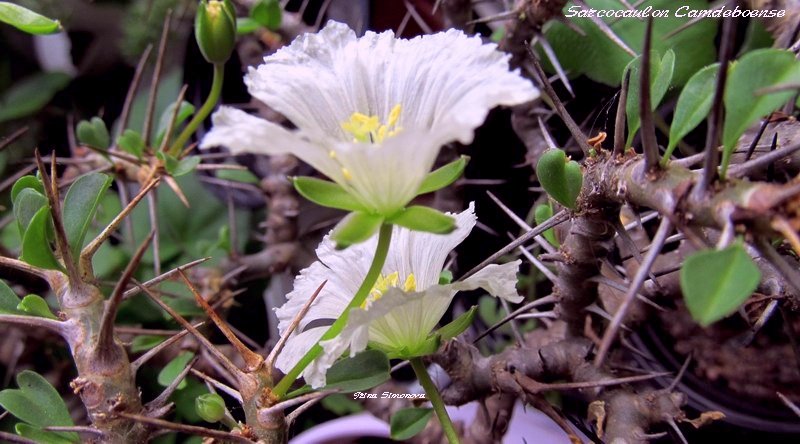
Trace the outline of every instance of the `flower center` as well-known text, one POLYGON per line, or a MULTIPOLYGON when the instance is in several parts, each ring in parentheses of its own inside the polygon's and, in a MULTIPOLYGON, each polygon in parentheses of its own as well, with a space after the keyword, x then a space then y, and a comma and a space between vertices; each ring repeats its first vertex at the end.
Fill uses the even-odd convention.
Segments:
POLYGON ((393 107, 385 124, 381 123, 380 118, 376 115, 369 116, 358 112, 353 113, 348 121, 340 123, 343 130, 353 136, 354 142, 371 143, 381 143, 386 137, 390 137, 395 135, 403 129, 397 125, 401 111, 401 106, 398 104, 393 107))
MULTIPOLYGON (((371 290, 366 300, 361 304, 361 308, 366 308, 367 305, 381 298, 389 288, 400 288, 400 281, 399 272, 394 272, 386 276, 382 274, 379 276, 375 284, 371 290)), ((405 292, 411 292, 416 291, 416 280, 414 274, 410 273, 405 280, 402 286, 402 290, 405 292)))

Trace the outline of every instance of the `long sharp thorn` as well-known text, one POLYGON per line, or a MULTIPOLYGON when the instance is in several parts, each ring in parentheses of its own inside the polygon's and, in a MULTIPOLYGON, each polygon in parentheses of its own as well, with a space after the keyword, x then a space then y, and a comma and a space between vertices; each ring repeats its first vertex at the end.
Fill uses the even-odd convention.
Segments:
POLYGON ((509 314, 482 333, 472 341, 473 345, 481 339, 516 317, 534 308, 539 306, 556 302, 556 298, 551 295, 536 300, 521 307, 509 314))
POLYGON ((604 334, 602 341, 595 358, 594 363, 596 367, 600 367, 603 363, 629 308, 647 277, 671 230, 672 225, 668 218, 663 218, 652 241, 652 245, 647 254, 643 262, 638 269, 622 302, 614 315, 613 319, 604 334))
POLYGON ((253 441, 243 436, 219 430, 196 426, 172 422, 143 415, 132 414, 125 412, 118 412, 117 415, 130 420, 153 426, 159 429, 165 429, 183 433, 190 435, 195 435, 219 439, 223 442, 233 442, 247 444, 253 444, 253 441))
POLYGON ((174 108, 171 115, 170 120, 166 128, 166 131, 162 139, 161 144, 158 151, 167 151, 169 146, 169 142, 172 137, 172 135, 184 97, 188 87, 185 83, 180 91, 176 100, 174 103, 174 108))
POLYGON ((569 215, 565 210, 561 210, 553 216, 526 233, 520 236, 470 270, 457 280, 461 281, 466 279, 503 256, 507 254, 526 242, 543 233, 548 229, 552 228, 564 222, 569 219, 569 215))
POLYGON ((225 321, 221 319, 214 309, 208 303, 197 290, 182 270, 177 271, 186 285, 190 290, 194 296, 196 301, 227 339, 239 353, 245 363, 247 372, 253 372, 261 366, 264 360, 261 356, 249 349, 246 345, 242 343, 230 329, 225 321))
POLYGON ((159 45, 158 55, 151 80, 151 86, 147 104, 142 132, 142 136, 145 142, 145 146, 149 146, 151 129, 155 110, 155 106, 158 92, 161 74, 165 57, 166 50, 172 15, 171 9, 166 12, 162 29, 161 39, 159 45))
POLYGON ((800 408, 794 403, 786 397, 786 396, 779 392, 776 392, 777 395, 782 402, 795 414, 799 417, 800 417, 800 408))
POLYGON ((536 39, 541 46, 548 58, 558 77, 571 96, 574 98, 575 96, 574 92, 568 78, 559 61, 555 52, 543 34, 537 34, 536 39))
POLYGON ((170 397, 177 389, 179 385, 185 378, 199 359, 196 355, 188 364, 158 396, 149 402, 145 407, 150 411, 155 410, 165 405, 170 397))
MULTIPOLYGON (((534 229, 518 216, 492 193, 488 190, 487 193, 494 203, 498 205, 505 214, 521 228, 527 231, 534 229)), ((556 253, 558 250, 540 235, 534 238, 539 245, 550 254, 556 253)))
POLYGON ((40 172, 44 186, 45 193, 51 209, 51 216, 54 226, 57 250, 66 268, 70 283, 74 285, 80 284, 81 280, 70 250, 63 223, 61 208, 58 191, 56 172, 55 154, 51 154, 51 172, 49 176, 38 149, 35 152, 36 162, 40 172))
POLYGON ((229 395, 235 399, 240 403, 243 403, 242 398, 240 392, 233 388, 217 380, 202 372, 192 368, 191 371, 192 374, 202 379, 217 389, 229 395))
POLYGON ((282 351, 291 335, 298 326, 307 313, 311 306, 319 295, 324 287, 327 283, 327 280, 324 280, 302 307, 295 317, 293 318, 291 323, 285 332, 281 336, 275 346, 266 358, 266 365, 268 369, 272 369, 279 353, 282 351))
POLYGON ((561 101, 558 97, 549 81, 547 76, 544 72, 539 61, 535 55, 530 49, 530 45, 526 45, 529 54, 532 62, 534 71, 546 93, 552 101, 556 112, 568 128, 572 135, 578 143, 585 156, 588 156, 592 148, 587 142, 587 137, 580 129, 576 122, 572 118, 561 101))
MULTIPOLYGON (((211 259, 210 257, 198 259, 175 268, 160 275, 143 283, 142 286, 149 288, 154 286, 175 276, 179 270, 188 270, 211 259)), ((124 300, 134 296, 141 292, 140 288, 137 286, 130 289, 125 292, 123 298, 124 300)))
POLYGON ((651 66, 651 55, 653 18, 649 18, 647 23, 643 53, 641 58, 640 75, 640 100, 639 105, 641 117, 641 135, 645 160, 646 170, 648 171, 658 166, 659 162, 658 145, 657 146, 655 127, 653 117, 651 91, 651 78, 650 80, 651 66))
MULTIPOLYGON (((132 373, 136 373, 138 369, 156 355, 189 334, 189 330, 182 330, 169 338, 150 349, 131 363, 132 373)), ((199 328, 206 323, 203 321, 198 323, 194 324, 194 328, 199 328)))
POLYGON ((3 139, 0 143, 0 152, 7 147, 16 140, 27 132, 29 128, 26 126, 17 130, 10 135, 3 139))
POLYGON ((94 239, 82 250, 80 259, 82 268, 88 266, 91 270, 91 260, 93 256, 100 247, 116 230, 122 222, 142 199, 158 184, 159 179, 155 178, 150 180, 129 203, 101 232, 98 236, 94 239))
POLYGON ((205 348, 212 355, 221 363, 224 368, 238 379, 241 379, 245 374, 226 356, 201 333, 190 323, 172 308, 164 302, 147 288, 137 282, 136 285, 152 300, 175 319, 181 326, 190 332, 205 348))
MULTIPOLYGON (((618 36, 614 32, 603 20, 595 15, 591 15, 590 19, 599 29, 605 35, 616 45, 628 54, 633 57, 637 56, 636 52, 634 51, 618 36)), ((575 3, 579 5, 586 10, 592 9, 582 0, 576 0, 575 3)))
POLYGON ((770 118, 766 118, 762 123, 757 133, 749 146, 744 161, 749 161, 756 149, 757 145, 770 122, 770 118))
POLYGON ((127 127, 130 114, 130 110, 140 83, 145 66, 153 47, 150 43, 142 54, 137 64, 134 75, 126 95, 125 101, 119 119, 120 124, 119 129, 120 135, 127 127))
POLYGON ((690 363, 691 363, 692 357, 691 353, 685 360, 678 373, 670 384, 665 390, 669 392, 673 391, 678 385, 688 369, 690 363))
POLYGON ((720 52, 720 66, 711 113, 708 119, 708 129, 705 148, 705 159, 701 177, 694 191, 696 197, 701 197, 718 175, 718 168, 720 161, 718 147, 720 143, 723 119, 723 108, 724 94, 730 59, 732 57, 735 33, 736 18, 723 21, 720 52))
POLYGON ((120 277, 105 308, 100 325, 97 347, 96 349, 100 358, 105 358, 107 352, 109 352, 114 339, 114 324, 119 306, 122 301, 122 297, 145 252, 149 246, 153 238, 153 232, 151 231, 147 238, 141 243, 120 277))
POLYGON ((631 70, 627 70, 622 82, 618 100, 618 104, 615 118, 614 141, 613 151, 615 155, 620 155, 624 154, 625 148, 626 110, 627 101, 631 70))

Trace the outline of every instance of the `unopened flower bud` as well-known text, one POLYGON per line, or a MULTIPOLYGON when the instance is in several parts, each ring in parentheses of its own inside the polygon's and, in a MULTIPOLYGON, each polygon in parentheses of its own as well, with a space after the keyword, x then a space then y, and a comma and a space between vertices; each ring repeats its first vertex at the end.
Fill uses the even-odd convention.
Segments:
POLYGON ((210 423, 214 423, 219 421, 225 416, 225 404, 223 398, 217 394, 213 393, 207 393, 197 397, 195 400, 195 407, 198 414, 203 420, 210 423))
POLYGON ((226 62, 229 58, 234 48, 236 36, 236 21, 235 10, 230 0, 202 0, 198 8, 195 21, 195 34, 198 45, 205 59, 212 64, 218 64, 226 62))

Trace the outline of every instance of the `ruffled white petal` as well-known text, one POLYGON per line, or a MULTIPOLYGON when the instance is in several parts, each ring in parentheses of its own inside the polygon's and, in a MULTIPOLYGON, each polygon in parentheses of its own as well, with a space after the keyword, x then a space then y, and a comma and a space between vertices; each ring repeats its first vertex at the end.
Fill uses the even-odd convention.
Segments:
POLYGON ((328 149, 304 139, 298 132, 288 130, 277 124, 249 114, 241 110, 224 106, 212 115, 213 127, 201 142, 200 147, 204 148, 216 146, 225 146, 235 153, 245 152, 270 155, 279 154, 294 154, 320 171, 335 180, 343 180, 340 167, 328 154, 328 149))
POLYGON ((538 89, 516 72, 509 71, 508 56, 496 50, 496 45, 483 43, 479 37, 470 37, 457 29, 407 40, 395 38, 392 30, 381 33, 368 32, 360 39, 345 25, 330 21, 319 33, 302 35, 290 45, 265 58, 265 63, 249 71, 245 80, 251 94, 283 113, 302 130, 312 134, 337 135, 341 141, 350 139, 338 126, 355 112, 378 116, 384 121, 395 104, 403 107, 400 125, 404 128, 427 129, 439 133, 448 140, 471 141, 474 129, 481 124, 490 109, 499 105, 513 105, 530 101, 538 96, 538 89))
POLYGON ((454 216, 456 220, 456 229, 451 233, 443 235, 414 231, 398 227, 394 229, 390 250, 384 270, 390 273, 397 270, 402 278, 414 273, 417 283, 417 288, 424 289, 438 284, 439 277, 449 253, 457 247, 469 234, 475 225, 477 221, 474 210, 474 202, 470 202, 468 209, 454 216))
POLYGON ((304 340, 311 337, 318 339, 335 319, 339 317, 352 299, 366 274, 375 251, 377 240, 373 239, 338 252, 327 234, 315 252, 319 260, 302 270, 295 280, 293 289, 287 296, 287 302, 275 311, 279 321, 278 327, 280 334, 284 333, 306 303, 323 282, 327 281, 317 298, 292 334, 285 350, 278 356, 276 367, 285 372, 291 369, 315 343, 304 340), (294 339, 302 334, 304 339, 294 339))
POLYGON ((449 284, 450 288, 456 291, 465 291, 474 290, 480 288, 488 292, 490 295, 501 298, 513 303, 517 303, 523 300, 523 297, 518 294, 516 289, 517 277, 516 277, 521 261, 517 260, 512 262, 499 265, 495 264, 489 265, 465 280, 449 284))

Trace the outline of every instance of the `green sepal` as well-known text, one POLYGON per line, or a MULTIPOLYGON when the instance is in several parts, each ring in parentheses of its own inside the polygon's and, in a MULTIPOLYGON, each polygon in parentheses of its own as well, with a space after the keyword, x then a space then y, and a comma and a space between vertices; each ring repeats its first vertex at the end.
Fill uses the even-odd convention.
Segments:
POLYGON ((198 7, 195 22, 195 35, 198 46, 205 59, 211 64, 221 64, 226 62, 230 57, 234 49, 236 37, 236 26, 235 9, 229 0, 203 0, 198 7))
POLYGON ((469 160, 469 156, 461 156, 460 158, 441 167, 429 173, 423 181, 417 193, 418 195, 432 192, 445 187, 451 184, 461 177, 469 160))
POLYGON ((565 152, 559 149, 551 149, 542 154, 536 166, 536 173, 540 183, 549 196, 564 206, 570 209, 575 209, 577 200, 581 190, 583 178, 580 165, 576 162, 571 160, 567 160, 565 152))
POLYGON ((331 239, 336 243, 336 249, 341 250, 353 245, 367 240, 376 232, 384 221, 383 216, 371 214, 364 212, 357 211, 349 214, 342 219, 334 229, 331 235, 331 239))
POLYGON ((439 336, 441 341, 445 341, 454 338, 466 330, 472 323, 477 312, 478 306, 474 305, 467 311, 449 323, 437 330, 435 334, 439 336))
POLYGON ((448 270, 444 270, 440 273, 438 281, 438 285, 445 285, 450 284, 453 280, 454 277, 452 271, 448 270))
MULTIPOLYGON (((406 360, 418 357, 428 356, 435 353, 439 348, 442 342, 442 339, 438 333, 431 333, 423 342, 416 344, 412 347, 404 346, 402 348, 389 350, 384 350, 391 359, 401 359, 406 360)), ((369 346, 375 347, 374 343, 369 346)))
POLYGON ((104 150, 108 149, 110 142, 110 136, 105 123, 100 117, 93 117, 90 121, 84 120, 77 125, 76 136, 81 143, 97 149, 104 150))
POLYGON ((428 207, 420 206, 413 206, 403 209, 386 220, 393 224, 407 228, 411 230, 441 234, 447 234, 451 232, 456 228, 455 219, 437 210, 428 207))
POLYGON ((336 183, 306 176, 300 176, 292 179, 293 184, 298 193, 307 199, 319 205, 349 211, 357 211, 364 212, 368 210, 342 187, 336 183))

